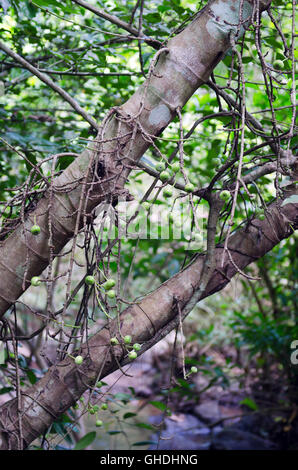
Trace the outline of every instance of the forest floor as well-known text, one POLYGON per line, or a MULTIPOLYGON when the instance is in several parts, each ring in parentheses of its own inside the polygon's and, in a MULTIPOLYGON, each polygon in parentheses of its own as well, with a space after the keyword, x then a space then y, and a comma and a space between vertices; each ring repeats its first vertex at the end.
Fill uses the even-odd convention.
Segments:
MULTIPOLYGON (((76 442, 87 432, 97 430, 97 438, 92 445, 92 449, 103 450, 151 449, 170 450, 243 450, 298 449, 298 408, 293 405, 289 407, 284 384, 276 377, 272 376, 267 384, 262 380, 251 364, 240 359, 241 366, 237 365, 236 352, 231 348, 220 348, 208 345, 199 350, 196 343, 189 343, 183 351, 178 340, 174 351, 175 333, 170 333, 167 337, 121 370, 116 371, 103 379, 105 384, 97 395, 91 399, 91 404, 108 404, 107 410, 100 410, 96 416, 81 412, 84 406, 81 402, 77 415, 83 414, 76 432, 71 433, 76 442), (199 360, 201 355, 208 353, 205 366, 198 367, 198 373, 187 375, 191 366, 183 358, 199 360), (103 420, 103 427, 99 429, 94 426, 97 418, 103 420), (183 367, 185 367, 187 377, 183 379, 183 367)), ((8 400, 11 392, 0 395, 0 404, 8 400)), ((84 393, 85 403, 89 401, 89 392, 84 393)), ((61 443, 61 435, 56 441, 61 443)))
MULTIPOLYGON (((205 450, 248 450, 297 449, 298 433, 296 414, 271 400, 275 393, 273 380, 267 392, 260 390, 259 382, 253 380, 253 371, 236 367, 231 367, 228 383, 219 375, 218 380, 203 373, 192 374, 184 381, 181 375, 182 359, 178 353, 173 364, 172 337, 158 344, 124 369, 126 376, 119 370, 104 379, 106 385, 102 390, 109 403, 109 415, 101 414, 101 419, 107 422, 109 431, 101 433, 93 448, 100 449, 118 449, 205 450), (114 404, 124 397, 120 411, 114 404), (180 379, 176 375, 176 370, 180 370, 180 379), (263 398, 253 401, 259 394, 263 398), (163 407, 171 411, 166 413, 163 407), (170 370, 174 371, 171 378, 170 370)), ((224 354, 215 349, 207 352, 213 357, 213 368, 221 370, 226 362, 224 354)), ((89 416, 84 423, 88 431, 94 428, 93 418, 89 416)))

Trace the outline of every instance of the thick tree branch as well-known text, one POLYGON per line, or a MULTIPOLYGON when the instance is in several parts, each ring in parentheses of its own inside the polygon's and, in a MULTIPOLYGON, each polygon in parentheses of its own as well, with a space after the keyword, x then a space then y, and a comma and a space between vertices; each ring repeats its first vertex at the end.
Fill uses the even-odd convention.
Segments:
MULTIPOLYGON (((128 363, 127 352, 123 344, 122 338, 129 333, 133 341, 143 344, 140 355, 177 325, 177 298, 181 309, 186 308, 196 292, 201 289, 202 276, 204 272, 205 255, 199 255, 185 268, 139 302, 121 312, 120 318, 112 321, 91 338, 82 346, 80 353, 84 358, 84 363, 78 367, 70 357, 51 367, 40 381, 22 393, 22 418, 23 446, 27 446, 37 437, 46 430, 51 423, 76 402, 88 387, 93 387, 97 380, 106 376, 118 368, 120 364, 128 363), (120 344, 111 350, 110 336, 117 336, 120 344)), ((294 184, 290 187, 287 187, 282 201, 275 202, 269 208, 263 221, 256 219, 247 222, 245 227, 231 235, 228 245, 229 254, 224 253, 224 263, 222 268, 223 244, 216 246, 214 254, 215 263, 212 276, 200 298, 206 297, 224 288, 230 281, 232 277, 251 263, 261 258, 282 240, 290 235, 298 226, 298 204, 293 202, 292 195, 298 195, 298 186, 294 184)), ((16 449, 19 444, 18 398, 8 402, 0 408, 0 449, 16 449)))

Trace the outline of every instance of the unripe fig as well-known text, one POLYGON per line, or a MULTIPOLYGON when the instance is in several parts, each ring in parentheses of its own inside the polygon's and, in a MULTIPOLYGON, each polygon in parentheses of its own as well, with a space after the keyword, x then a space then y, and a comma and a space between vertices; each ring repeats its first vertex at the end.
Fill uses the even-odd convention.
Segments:
POLYGON ((163 182, 168 180, 170 179, 170 175, 168 171, 166 170, 165 170, 161 172, 159 176, 161 180, 162 182, 163 180, 163 182))
POLYGON ((116 297, 116 293, 115 291, 111 289, 112 290, 108 290, 107 293, 107 297, 111 299, 114 299, 116 297))
POLYGON ((113 287, 114 287, 116 283, 114 279, 111 278, 109 279, 105 282, 104 283, 102 286, 105 290, 109 290, 113 287))
POLYGON ((130 360, 133 360, 137 358, 137 353, 134 351, 130 351, 132 352, 129 352, 128 356, 130 360))
POLYGON ((175 162, 171 165, 171 169, 176 173, 180 171, 180 164, 179 162, 175 162))
POLYGON ((80 355, 78 355, 77 357, 76 355, 75 362, 77 365, 81 365, 83 362, 83 357, 80 355))
POLYGON ((275 60, 273 63, 273 65, 274 69, 278 70, 282 70, 284 67, 284 62, 283 64, 282 60, 275 60))
POLYGON ((172 189, 170 188, 166 188, 163 192, 164 197, 167 198, 172 197, 173 193, 172 189))
POLYGON ((35 276, 31 278, 31 285, 34 286, 39 286, 41 283, 40 278, 37 276, 35 276))
POLYGON ((188 192, 193 192, 195 190, 195 186, 191 183, 187 183, 185 186, 185 191, 188 192))
POLYGON ((151 204, 149 202, 145 201, 142 203, 142 207, 146 210, 149 210, 151 206, 151 204))
POLYGON ((35 224, 35 225, 32 226, 30 230, 31 234, 36 235, 38 235, 40 232, 41 231, 40 226, 35 224))
POLYGON ((221 191, 220 195, 220 199, 226 202, 227 201, 230 199, 231 195, 229 191, 228 190, 225 190, 221 191))
POLYGON ((165 164, 162 162, 158 162, 155 167, 156 171, 161 172, 165 170, 165 164))
POLYGON ((95 279, 92 275, 88 275, 87 277, 86 275, 85 282, 86 284, 91 286, 94 285, 95 281, 95 279))
POLYGON ((129 335, 125 335, 123 339, 125 344, 130 344, 132 340, 132 337, 129 335))

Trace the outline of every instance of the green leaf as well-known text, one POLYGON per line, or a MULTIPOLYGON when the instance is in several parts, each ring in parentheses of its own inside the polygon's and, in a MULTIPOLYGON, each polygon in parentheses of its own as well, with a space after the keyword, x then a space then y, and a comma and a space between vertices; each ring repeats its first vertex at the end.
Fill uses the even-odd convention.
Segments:
POLYGON ((127 388, 131 391, 132 396, 133 395, 137 394, 136 393, 134 388, 130 386, 130 387, 127 388))
POLYGON ((88 433, 80 439, 77 443, 74 448, 74 450, 82 450, 89 446, 95 439, 96 437, 96 432, 94 431, 88 433))
POLYGON ((158 409, 162 411, 165 411, 167 407, 164 402, 158 401, 150 401, 149 403, 158 409))
POLYGON ((256 411, 257 409, 258 411, 258 406, 253 399, 252 399, 248 397, 244 398, 242 401, 238 402, 243 405, 245 405, 251 409, 256 411))
POLYGON ((151 445, 155 445, 159 444, 157 442, 148 440, 149 441, 139 441, 132 444, 134 446, 140 446, 151 445))
POLYGON ((136 427, 143 428, 145 429, 154 430, 154 427, 152 425, 145 423, 136 423, 136 427))
POLYGON ((157 23, 161 21, 161 17, 159 13, 150 13, 146 15, 145 14, 144 19, 146 19, 148 22, 153 23, 157 23))
POLYGON ((132 397, 130 397, 132 396, 126 393, 119 392, 114 395, 114 399, 117 400, 119 400, 123 402, 124 403, 126 403, 130 401, 132 397))
POLYGON ((27 378, 28 376, 29 381, 32 385, 36 383, 37 382, 37 378, 33 371, 31 369, 27 369, 29 370, 26 370, 27 378))
POLYGON ((123 415, 123 419, 127 419, 138 415, 136 413, 128 412, 123 415))
POLYGON ((60 2, 59 2, 56 0, 33 0, 33 4, 35 4, 42 7, 48 7, 52 6, 54 7, 58 7, 62 9, 63 9, 63 7, 60 2))
POLYGON ((7 393, 13 390, 13 387, 4 387, 0 389, 0 395, 7 393))

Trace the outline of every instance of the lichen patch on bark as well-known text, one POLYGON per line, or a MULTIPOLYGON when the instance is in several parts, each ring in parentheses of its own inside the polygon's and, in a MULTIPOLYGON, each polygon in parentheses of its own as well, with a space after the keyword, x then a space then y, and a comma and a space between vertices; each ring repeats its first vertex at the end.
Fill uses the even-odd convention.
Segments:
MULTIPOLYGON (((210 18, 206 24, 206 28, 210 35, 210 36, 219 40, 228 35, 232 32, 236 34, 238 31, 240 20, 240 12, 241 2, 219 0, 210 6, 209 12, 210 18)), ((252 6, 249 2, 245 1, 243 3, 241 17, 241 23, 247 21, 247 25, 252 12, 252 6)), ((244 33, 245 29, 242 23, 239 30, 239 36, 241 37, 244 33)))
POLYGON ((149 123, 154 127, 158 128, 162 128, 168 124, 171 118, 171 114, 169 108, 164 104, 159 104, 159 105, 152 109, 152 110, 149 115, 149 123))

